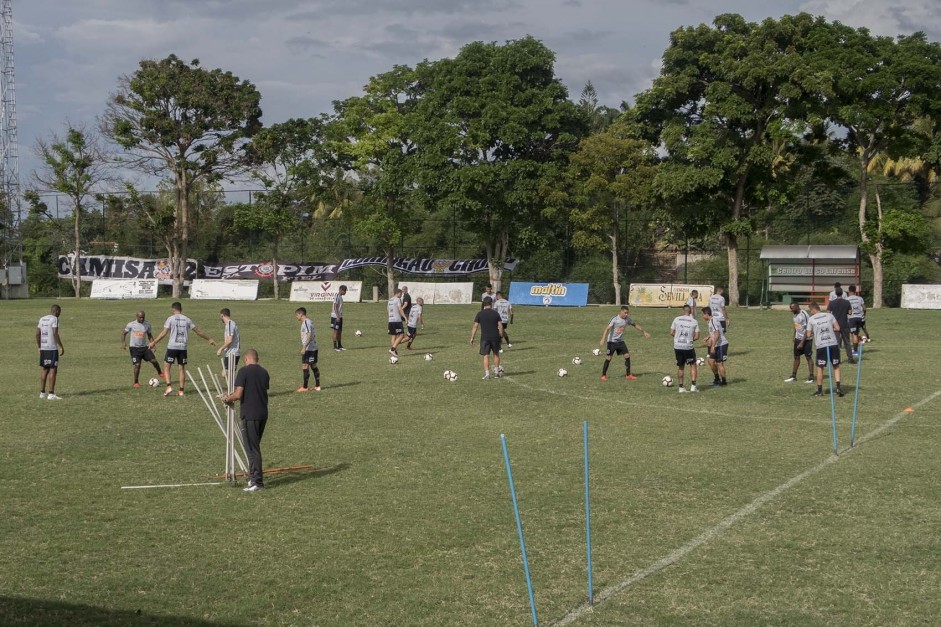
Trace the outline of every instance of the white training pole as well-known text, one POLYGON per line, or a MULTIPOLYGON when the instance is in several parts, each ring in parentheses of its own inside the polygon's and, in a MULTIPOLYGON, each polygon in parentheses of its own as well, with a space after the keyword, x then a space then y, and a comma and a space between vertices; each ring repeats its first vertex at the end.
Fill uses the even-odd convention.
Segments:
MULTIPOLYGON (((224 436, 228 437, 226 427, 223 423, 221 415, 210 394, 208 386, 206 382, 205 376, 200 367, 198 371, 205 390, 205 396, 203 400, 224 436)), ((242 451, 242 457, 236 452, 234 457, 237 464, 244 473, 248 471, 247 465, 244 460, 248 458, 240 437, 238 438, 242 451)), ((192 377, 194 385, 202 398, 203 392, 195 382, 195 377, 192 377)), ((239 436, 238 432, 235 433, 239 436)))
MULTIPOLYGON (((213 382, 219 397, 223 394, 222 388, 217 377, 210 367, 207 364, 207 371, 210 378, 213 382)), ((234 430, 236 440, 241 448, 243 458, 247 460, 247 455, 239 428, 234 430)), ((209 390, 207 386, 206 392, 209 396, 209 390)), ((223 429, 223 434, 225 434, 224 427, 219 427, 223 429)), ((200 376, 203 376, 201 369, 200 371, 200 376)), ((220 416, 220 426, 221 424, 221 413, 220 416)), ((204 380, 204 386, 205 384, 205 378, 204 380)))
POLYGON ((195 486, 203 486, 222 485, 224 482, 204 482, 202 483, 194 483, 172 484, 149 485, 127 486, 121 486, 121 490, 136 490, 143 489, 166 488, 192 487, 195 486))

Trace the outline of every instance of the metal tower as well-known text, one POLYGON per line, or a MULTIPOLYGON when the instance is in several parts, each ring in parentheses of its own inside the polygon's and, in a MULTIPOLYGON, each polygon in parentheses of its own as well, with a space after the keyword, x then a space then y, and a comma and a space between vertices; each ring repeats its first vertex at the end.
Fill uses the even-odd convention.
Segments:
MULTIPOLYGON (((17 132, 15 102, 12 0, 0 0, 0 191, 4 204, 1 215, 6 225, 8 247, 12 243, 12 227, 18 228, 21 222, 17 132)), ((7 255, 13 252, 8 248, 7 255)))

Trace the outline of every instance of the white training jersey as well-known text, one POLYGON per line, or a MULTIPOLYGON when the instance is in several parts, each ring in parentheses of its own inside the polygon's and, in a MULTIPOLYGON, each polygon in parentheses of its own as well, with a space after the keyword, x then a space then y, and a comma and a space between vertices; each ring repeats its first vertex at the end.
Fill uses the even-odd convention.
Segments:
POLYGON ((728 341, 723 330, 720 322, 713 317, 709 322, 709 329, 710 337, 714 337, 718 332, 718 339, 714 345, 715 346, 724 346, 728 344, 728 341))
POLYGON ((807 327, 809 323, 810 317, 805 311, 801 310, 798 313, 793 315, 793 321, 795 332, 795 339, 798 340, 805 339, 806 335, 807 327))
POLYGON ((671 325, 671 329, 675 331, 674 336, 674 349, 688 350, 694 348, 695 335, 699 332, 699 325, 697 320, 691 316, 684 315, 676 317, 671 325))
POLYGON ((412 327, 417 327, 417 325, 422 313, 422 306, 418 304, 414 304, 411 309, 408 316, 407 326, 412 327))
POLYGON ((849 317, 858 318, 862 318, 864 313, 864 307, 865 305, 864 300, 861 296, 853 295, 847 298, 850 304, 851 310, 849 317))
POLYGON ((224 356, 231 355, 240 356, 240 339, 238 327, 234 320, 229 319, 225 324, 224 337, 232 336, 232 342, 224 352, 224 356))
POLYGON ((174 314, 167 319, 163 327, 169 330, 169 336, 167 348, 177 350, 186 350, 188 343, 188 334, 191 329, 195 328, 195 323, 189 318, 182 314, 174 314))
POLYGON ((338 292, 335 296, 333 300, 333 306, 331 316, 337 319, 342 318, 343 314, 343 299, 342 295, 338 292))
POLYGON ((845 297, 846 293, 842 291, 841 295, 837 295, 835 291, 835 290, 829 293, 828 297, 828 301, 836 300, 845 297))
POLYGON ((609 322, 610 329, 608 333, 606 341, 612 343, 623 341, 623 334, 627 326, 634 326, 634 321, 629 317, 621 319, 620 315, 615 315, 609 322))
POLYGON ((133 348, 142 348, 148 346, 148 340, 152 333, 152 327, 148 321, 139 322, 135 319, 127 324, 124 331, 130 335, 130 339, 129 346, 133 348))
POLYGON ((504 298, 496 300, 493 305, 494 310, 498 312, 504 325, 508 323, 511 306, 510 302, 507 299, 504 298))
POLYGON ((724 296, 720 294, 713 294, 709 300, 709 306, 712 312, 713 317, 721 321, 725 320, 724 309, 725 305, 726 305, 724 296))
POLYGON ((55 337, 55 333, 58 327, 58 317, 54 315, 50 314, 39 319, 38 328, 40 332, 40 350, 58 350, 58 346, 55 337))
POLYGON ((301 323, 300 331, 302 347, 305 351, 310 352, 318 350, 318 346, 317 342, 315 329, 313 324, 309 318, 305 318, 301 323))
POLYGON ((837 322, 833 315, 827 312, 819 312, 810 317, 809 322, 809 329, 813 336, 815 344, 818 349, 838 345, 838 341, 836 333, 832 326, 837 322))
POLYGON ((388 322, 402 322, 402 316, 401 312, 402 302, 400 298, 397 297, 393 297, 388 300, 387 309, 388 307, 388 322))

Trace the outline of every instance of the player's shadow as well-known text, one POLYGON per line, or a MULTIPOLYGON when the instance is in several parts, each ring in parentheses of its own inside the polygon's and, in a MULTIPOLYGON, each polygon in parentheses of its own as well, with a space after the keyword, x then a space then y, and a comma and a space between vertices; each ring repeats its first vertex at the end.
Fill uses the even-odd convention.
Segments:
POLYGON ((536 348, 533 346, 524 346, 526 347, 516 348, 505 348, 504 351, 506 353, 514 353, 522 351, 531 350, 532 350, 536 348))
POLYGON ((422 346, 420 347, 415 347, 412 352, 417 351, 421 351, 440 350, 448 348, 452 348, 452 346, 422 346))
POLYGON ((138 610, 127 610, 64 602, 55 600, 2 596, 0 600, 0 624, 32 624, 36 625, 45 624, 98 627, 105 625, 165 626, 184 627, 231 627, 248 624, 229 621, 209 621, 196 618, 151 613, 138 610))
POLYGON ((530 371, 518 371, 508 372, 506 376, 519 376, 536 374, 538 372, 533 370, 528 370, 530 371))
MULTIPOLYGON (((92 389, 87 389, 72 391, 63 394, 63 397, 79 397, 93 395, 100 395, 104 393, 118 392, 122 392, 126 390, 147 390, 150 386, 142 384, 141 388, 133 388, 129 386, 122 386, 92 389)), ((176 391, 174 390, 174 396, 176 396, 176 391)))
POLYGON ((326 385, 325 384, 324 389, 331 389, 342 388, 361 384, 361 381, 348 381, 350 382, 345 382, 326 385))
POLYGON ((270 486, 285 486, 294 483, 306 480, 324 477, 344 471, 348 470, 353 465, 348 462, 342 462, 333 466, 303 470, 291 471, 280 474, 270 476, 266 479, 266 483, 270 486))

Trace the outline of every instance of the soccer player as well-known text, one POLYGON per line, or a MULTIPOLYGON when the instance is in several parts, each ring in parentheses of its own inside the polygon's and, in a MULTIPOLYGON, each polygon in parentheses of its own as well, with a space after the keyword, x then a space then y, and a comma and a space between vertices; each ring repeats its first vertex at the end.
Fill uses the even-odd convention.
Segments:
POLYGON ((613 317, 603 331, 599 345, 606 346, 606 357, 603 367, 601 380, 606 382, 608 368, 614 355, 624 355, 624 362, 626 371, 625 378, 629 380, 637 380, 631 372, 631 360, 629 350, 623 338, 623 334, 627 326, 632 326, 643 334, 646 339, 650 337, 649 333, 642 329, 629 315, 629 310, 628 306, 623 306, 618 314, 613 317))
POLYGON ((512 306, 510 302, 503 296, 502 292, 497 292, 493 307, 496 312, 500 315, 503 330, 502 335, 502 340, 506 342, 507 349, 512 347, 507 332, 507 327, 513 314, 512 306))
MULTIPOLYGON (((724 295, 724 288, 720 286, 716 288, 714 295, 710 297, 708 305, 712 312, 713 318, 719 322, 722 328, 723 332, 727 332, 728 317, 726 309, 726 303, 724 295)), ((694 306, 691 310, 695 310, 694 306)))
POLYGON ((484 373, 482 378, 486 380, 490 378, 490 355, 493 354, 494 376, 499 377, 501 372, 500 367, 500 347, 502 332, 502 322, 499 314, 491 308, 493 300, 486 296, 483 300, 483 308, 475 317, 470 338, 470 345, 474 343, 478 328, 481 330, 480 353, 482 358, 484 373))
POLYGON ((857 290, 855 285, 849 285, 848 290, 849 294, 847 298, 850 304, 850 312, 848 320, 849 324, 849 330, 852 336, 853 342, 853 357, 857 356, 858 347, 861 340, 861 333, 866 310, 864 299, 858 295, 857 290))
POLYGON ((696 384, 697 372, 696 356, 694 345, 695 340, 699 339, 700 334, 698 321, 691 315, 692 311, 688 305, 683 306, 683 315, 675 317, 671 325, 670 334, 674 339, 674 350, 677 369, 677 380, 680 393, 685 393, 684 382, 685 366, 690 365, 690 385, 689 392, 698 392, 696 384))
POLYGON ((481 311, 484 307, 484 300, 488 298, 493 302, 495 298, 495 294, 493 293, 493 289, 492 284, 487 284, 484 291, 481 295, 481 311))
POLYGON ((150 362, 157 372, 157 376, 162 379, 164 375, 158 362, 153 352, 148 346, 148 342, 153 339, 151 324, 145 320, 145 311, 139 309, 135 315, 135 319, 127 324, 123 330, 121 337, 121 350, 128 350, 127 337, 130 333, 130 355, 133 368, 133 387, 140 388, 139 375, 142 361, 150 362))
POLYGON ((834 289, 829 293, 828 298, 828 302, 838 299, 843 298, 843 293, 840 282, 834 282, 834 289))
POLYGON ((695 290, 691 290, 690 295, 685 304, 691 308, 691 315, 695 318, 697 315, 697 302, 699 294, 697 290, 693 289, 695 290))
POLYGON ((711 308, 707 306, 701 310, 707 324, 708 334, 705 341, 707 348, 708 364, 714 376, 711 386, 723 386, 727 385, 725 362, 728 354, 728 342, 721 325, 714 317, 711 308))
POLYGON ((388 334, 390 337, 390 354, 397 356, 397 347, 403 341, 405 332, 403 322, 407 317, 404 311, 402 297, 402 289, 396 289, 393 295, 388 301, 387 305, 388 319, 388 334))
POLYGON ((401 296, 403 313, 403 320, 408 320, 411 311, 412 305, 412 301, 411 296, 408 291, 408 287, 404 285, 401 288, 402 292, 401 296))
POLYGON ((851 310, 851 304, 844 296, 842 289, 837 287, 835 291, 837 297, 829 302, 826 310, 831 313, 838 323, 840 335, 838 339, 841 339, 848 356, 848 362, 852 364, 857 362, 852 355, 853 349, 851 343, 848 318, 851 310))
POLYGON ((222 396, 223 403, 230 404, 240 400, 241 433, 249 466, 249 484, 243 491, 248 492, 256 492, 264 489, 260 444, 268 417, 268 391, 270 383, 270 376, 266 369, 258 364, 258 352, 254 349, 248 349, 245 353, 245 365, 237 372, 233 392, 222 396))
POLYGON ((149 348, 153 349, 161 340, 169 334, 168 344, 164 359, 164 378, 167 384, 163 396, 167 397, 172 393, 171 376, 171 365, 175 362, 178 366, 179 385, 178 396, 184 396, 185 371, 188 356, 187 351, 190 330, 200 337, 208 341, 210 345, 215 346, 217 342, 197 328, 194 322, 182 313, 182 305, 178 301, 171 304, 172 315, 165 322, 161 333, 148 344, 149 348))
POLYGON ((301 365, 303 377, 303 384, 295 392, 306 392, 310 390, 309 381, 311 370, 315 378, 314 391, 320 391, 320 371, 318 365, 318 356, 319 352, 314 325, 307 315, 306 307, 299 307, 295 312, 295 317, 301 324, 300 328, 301 346, 301 365))
POLYGON ((240 358, 240 340, 238 326, 231 318, 231 311, 227 308, 220 309, 220 317, 224 324, 224 342, 217 351, 217 356, 221 356, 223 361, 223 377, 228 382, 228 359, 229 355, 234 355, 236 366, 240 358))
POLYGON ((412 350, 412 344, 417 334, 418 326, 420 324, 422 329, 424 328, 423 309, 424 302, 422 297, 416 299, 416 304, 412 306, 408 316, 407 325, 407 334, 408 340, 406 346, 407 350, 412 350))
POLYGON ((334 298, 331 311, 330 327, 332 331, 333 346, 334 350, 338 352, 346 350, 342 345, 343 307, 343 297, 347 291, 346 285, 341 285, 338 290, 337 294, 334 298))
MULTIPOLYGON (((817 397, 822 396, 822 387, 823 371, 828 362, 832 364, 837 395, 841 397, 845 395, 841 388, 840 377, 840 358, 839 339, 840 327, 834 316, 828 312, 821 312, 819 303, 811 302, 810 307, 811 314, 805 338, 813 337, 816 348, 816 376, 817 390, 813 395, 817 397)), ((842 294, 838 294, 838 300, 842 300, 842 294)))
POLYGON ((58 319, 61 313, 60 305, 55 304, 50 307, 50 313, 40 318, 37 326, 36 335, 37 346, 39 354, 39 364, 41 368, 39 399, 56 400, 62 399, 54 393, 57 375, 58 359, 64 355, 64 346, 58 333, 58 319), (48 394, 46 390, 48 384, 48 394))
POLYGON ((806 334, 809 322, 810 316, 800 308, 799 304, 791 302, 790 306, 790 310, 793 315, 793 327, 794 331, 793 350, 793 363, 791 376, 784 381, 789 383, 796 381, 802 355, 805 359, 807 364, 808 373, 806 383, 814 383, 814 372, 812 358, 812 342, 808 340, 806 334))

